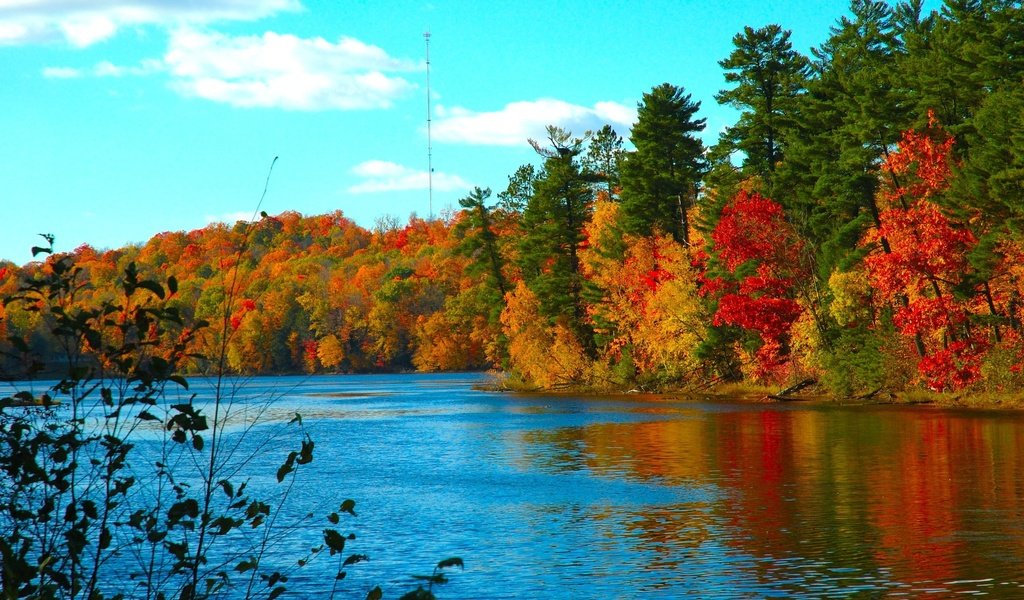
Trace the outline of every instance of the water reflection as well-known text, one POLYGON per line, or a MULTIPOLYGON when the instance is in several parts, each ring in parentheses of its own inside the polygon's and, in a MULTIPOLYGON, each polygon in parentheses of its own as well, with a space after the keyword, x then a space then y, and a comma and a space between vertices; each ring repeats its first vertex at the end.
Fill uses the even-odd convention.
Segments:
MULTIPOLYGON (((369 554, 373 561, 349 573, 342 598, 362 598, 377 584, 395 598, 415 585, 408 577, 446 556, 464 556, 467 566, 441 592, 445 598, 879 597, 989 593, 1000 598, 1024 596, 1024 414, 889 408, 694 402, 661 398, 536 397, 486 393, 470 389, 468 376, 257 378, 232 390, 228 440, 249 440, 237 451, 254 457, 249 489, 277 490, 273 474, 291 445, 274 433, 301 411, 306 430, 316 441, 316 459, 292 491, 289 518, 314 513, 319 517, 274 551, 279 564, 294 564, 294 548, 307 548, 322 537, 322 516, 347 497, 358 500, 359 515, 343 523, 358 535, 357 552, 369 554), (268 424, 240 436, 256 414, 268 424)), ((319 596, 333 573, 326 564, 302 571, 291 580, 297 597, 319 596)), ((212 392, 195 382, 196 403, 209 403, 212 392)))
POLYGON ((649 559, 645 569, 671 571, 703 554, 718 558, 718 570, 732 568, 724 557, 740 558, 737 585, 754 585, 757 593, 825 594, 828 590, 920 594, 957 594, 1021 588, 1024 547, 1024 423, 1018 416, 1001 413, 967 413, 916 408, 904 409, 737 405, 728 410, 653 410, 631 411, 670 416, 643 422, 605 422, 522 432, 520 468, 559 473, 586 472, 598 477, 713 489, 712 501, 642 507, 618 518, 635 550, 649 559))

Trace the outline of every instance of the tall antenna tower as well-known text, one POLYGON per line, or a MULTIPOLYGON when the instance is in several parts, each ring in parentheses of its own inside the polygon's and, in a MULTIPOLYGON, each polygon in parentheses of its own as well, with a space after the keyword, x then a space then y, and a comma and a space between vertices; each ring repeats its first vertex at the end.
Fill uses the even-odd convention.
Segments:
POLYGON ((426 49, 426 106, 427 112, 426 116, 428 145, 428 201, 429 219, 433 220, 432 201, 432 176, 433 172, 432 163, 432 146, 431 123, 431 100, 430 77, 430 42, 431 34, 428 29, 424 34, 426 49))

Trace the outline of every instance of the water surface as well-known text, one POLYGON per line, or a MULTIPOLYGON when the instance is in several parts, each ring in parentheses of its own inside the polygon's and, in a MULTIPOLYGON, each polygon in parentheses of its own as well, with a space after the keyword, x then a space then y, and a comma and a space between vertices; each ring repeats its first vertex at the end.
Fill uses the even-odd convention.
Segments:
MULTIPOLYGON (((356 499, 358 517, 342 519, 341 528, 357 535, 349 550, 370 555, 371 561, 351 567, 338 597, 359 598, 379 583, 392 598, 416 586, 408 576, 428 572, 439 559, 459 555, 467 565, 436 591, 441 598, 903 597, 981 595, 1024 598, 1024 414, 1004 411, 970 411, 915 407, 782 404, 644 396, 607 398, 490 393, 471 389, 486 378, 475 374, 258 378, 244 382, 234 399, 233 439, 257 416, 265 423, 247 432, 239 452, 263 443, 252 467, 253 486, 271 485, 273 470, 291 446, 286 438, 270 437, 298 411, 316 444, 316 457, 291 494, 291 516, 327 513, 346 498, 356 499)), ((292 575, 289 586, 301 595, 322 595, 329 586, 333 565, 322 560, 292 575)), ((274 550, 277 558, 291 562, 296 550, 316 543, 326 522, 307 522, 274 550)), ((201 403, 206 395, 202 382, 194 383, 201 403)))

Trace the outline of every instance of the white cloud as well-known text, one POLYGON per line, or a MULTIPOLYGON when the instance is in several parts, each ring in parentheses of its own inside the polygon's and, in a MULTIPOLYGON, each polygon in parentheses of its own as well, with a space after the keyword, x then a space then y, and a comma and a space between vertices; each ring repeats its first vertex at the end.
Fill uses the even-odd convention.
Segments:
POLYGON ((118 26, 112 19, 100 14, 88 14, 80 17, 74 17, 60 23, 60 27, 66 39, 73 45, 80 48, 88 46, 111 37, 116 33, 118 26))
POLYGON ((239 221, 244 221, 248 222, 254 218, 253 211, 235 211, 237 212, 226 213, 219 215, 205 215, 205 221, 207 224, 216 223, 223 223, 232 225, 239 221))
POLYGON ((540 99, 535 101, 523 101, 510 103, 500 110, 491 112, 475 112, 459 107, 448 109, 439 105, 432 131, 434 138, 439 141, 479 145, 499 145, 504 146, 525 145, 529 138, 544 139, 546 125, 557 125, 578 134, 588 130, 597 130, 605 124, 610 124, 621 134, 625 134, 636 119, 636 109, 613 102, 598 102, 592 107, 576 105, 558 99, 540 99))
MULTIPOLYGON (((349 187, 347 191, 354 194, 374 193, 396 191, 423 190, 428 189, 429 180, 427 170, 415 170, 408 167, 391 162, 378 160, 371 160, 359 164, 352 168, 351 172, 365 180, 349 187)), ((467 190, 474 186, 459 176, 435 171, 432 179, 433 189, 440 192, 445 192, 467 190)))
POLYGON ((395 100, 416 86, 405 79, 387 73, 419 69, 415 63, 390 57, 383 49, 345 36, 335 44, 321 38, 302 38, 292 35, 268 32, 261 36, 231 36, 180 28, 172 34, 170 47, 163 60, 173 78, 172 87, 181 94, 242 107, 272 107, 301 110, 388 108, 395 100))
POLYGON ((148 59, 139 62, 137 65, 127 66, 116 65, 107 61, 101 61, 88 70, 69 67, 47 67, 42 70, 43 77, 54 79, 64 79, 77 78, 85 76, 105 77, 142 76, 164 71, 164 64, 158 60, 148 59))
POLYGON ((63 40, 76 47, 85 47, 112 37, 120 28, 140 25, 179 26, 183 24, 202 24, 224 20, 253 20, 283 11, 301 9, 299 0, 124 0, 0 0, 0 44, 15 45, 63 40))
POLYGON ((144 76, 164 70, 164 65, 161 61, 153 59, 145 59, 136 65, 130 66, 122 66, 113 64, 108 61, 103 61, 95 65, 91 73, 98 77, 144 76))
POLYGON ((44 77, 52 79, 68 79, 81 77, 84 73, 78 69, 67 67, 47 67, 43 69, 42 73, 44 77))

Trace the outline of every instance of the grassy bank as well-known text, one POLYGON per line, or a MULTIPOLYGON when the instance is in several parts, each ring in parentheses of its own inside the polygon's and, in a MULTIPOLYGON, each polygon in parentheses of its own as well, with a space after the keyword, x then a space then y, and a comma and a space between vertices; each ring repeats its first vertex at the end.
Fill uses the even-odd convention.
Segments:
POLYGON ((563 385, 552 388, 542 388, 511 375, 500 374, 489 384, 478 386, 481 390, 520 393, 563 395, 567 394, 608 396, 615 395, 645 394, 682 397, 705 397, 713 399, 742 399, 754 402, 780 402, 793 401, 842 404, 875 404, 916 405, 957 408, 1024 409, 1024 392, 996 392, 988 391, 966 392, 935 392, 924 390, 904 390, 898 391, 882 389, 858 396, 850 397, 835 396, 819 385, 810 385, 793 393, 781 396, 783 388, 743 382, 720 383, 703 389, 685 388, 646 390, 626 386, 563 385))

